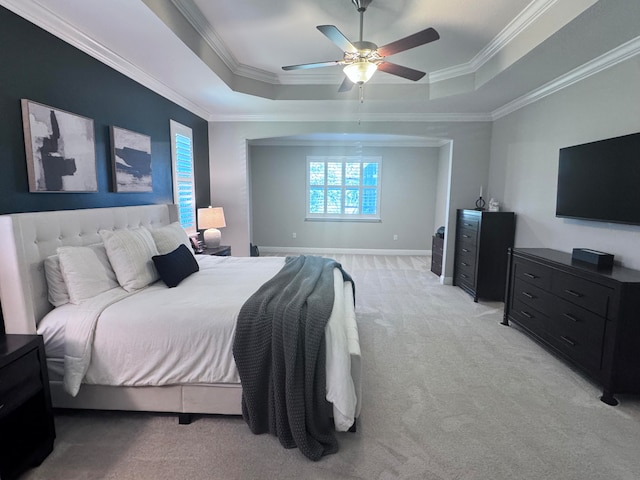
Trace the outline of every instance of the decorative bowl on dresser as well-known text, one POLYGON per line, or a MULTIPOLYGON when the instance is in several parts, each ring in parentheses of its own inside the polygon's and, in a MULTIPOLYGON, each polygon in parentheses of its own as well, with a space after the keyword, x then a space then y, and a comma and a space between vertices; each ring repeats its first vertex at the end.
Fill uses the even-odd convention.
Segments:
POLYGON ((27 469, 39 465, 53 449, 55 430, 43 341, 40 335, 0 335, 0 478, 7 480, 16 478, 27 469))
POLYGON ((515 227, 515 214, 511 212, 493 212, 459 209, 457 213, 455 257, 454 266, 454 279, 453 283, 469 293, 476 303, 479 298, 502 301, 504 297, 506 278, 508 249, 514 245, 515 227))
POLYGON ((602 401, 610 405, 617 405, 614 393, 640 393, 640 271, 615 266, 605 270, 594 268, 582 262, 572 261, 571 254, 549 249, 521 248, 510 250, 503 325, 508 325, 510 321, 518 325, 528 334, 550 350, 575 366, 603 388, 602 401))

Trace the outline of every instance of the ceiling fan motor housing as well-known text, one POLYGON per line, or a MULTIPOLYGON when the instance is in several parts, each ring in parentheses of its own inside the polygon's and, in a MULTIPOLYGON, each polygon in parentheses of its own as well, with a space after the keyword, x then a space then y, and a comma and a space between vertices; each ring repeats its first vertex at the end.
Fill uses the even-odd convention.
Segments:
POLYGON ((352 2, 355 6, 356 7, 358 12, 362 12, 366 11, 367 7, 368 7, 372 0, 352 0, 352 2))

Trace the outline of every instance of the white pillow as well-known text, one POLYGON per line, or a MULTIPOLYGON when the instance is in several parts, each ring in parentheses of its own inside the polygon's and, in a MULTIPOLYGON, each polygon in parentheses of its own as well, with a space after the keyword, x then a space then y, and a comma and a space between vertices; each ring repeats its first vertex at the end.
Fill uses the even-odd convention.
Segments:
POLYGON ((48 299, 51 304, 56 307, 69 303, 70 300, 68 290, 63 276, 61 270, 58 255, 53 255, 46 258, 44 262, 45 275, 48 288, 48 299))
POLYGON ((85 300, 118 286, 115 274, 108 259, 104 245, 98 244, 89 246, 71 246, 59 247, 57 250, 61 272, 69 294, 70 303, 78 304, 85 300))
POLYGON ((158 250, 151 234, 146 228, 141 227, 133 229, 111 231, 102 229, 99 233, 103 240, 109 260, 115 273, 120 286, 129 292, 140 289, 156 281, 159 277, 152 260, 153 255, 158 255, 158 250))
POLYGON ((150 230, 150 232, 155 242, 159 255, 164 255, 172 252, 182 244, 186 246, 191 253, 193 253, 188 235, 178 222, 174 222, 169 225, 150 230))

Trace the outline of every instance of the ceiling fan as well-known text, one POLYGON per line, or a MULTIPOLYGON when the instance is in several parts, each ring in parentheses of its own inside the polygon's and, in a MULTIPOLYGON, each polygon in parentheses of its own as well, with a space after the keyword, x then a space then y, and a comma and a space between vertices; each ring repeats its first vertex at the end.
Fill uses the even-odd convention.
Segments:
POLYGON ((342 60, 286 66, 282 67, 285 71, 342 65, 346 77, 339 88, 339 92, 350 91, 354 84, 363 85, 372 77, 376 70, 379 70, 414 81, 421 79, 427 73, 386 61, 386 57, 422 45, 438 40, 440 36, 434 28, 428 28, 414 34, 380 47, 373 43, 363 40, 363 25, 364 13, 372 0, 351 0, 360 14, 360 31, 359 42, 350 42, 334 25, 321 25, 316 28, 345 52, 342 60))

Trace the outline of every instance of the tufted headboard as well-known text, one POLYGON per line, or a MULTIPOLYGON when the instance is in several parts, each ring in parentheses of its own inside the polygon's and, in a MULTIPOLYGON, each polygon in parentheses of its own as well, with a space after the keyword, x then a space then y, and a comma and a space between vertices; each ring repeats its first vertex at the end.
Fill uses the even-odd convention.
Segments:
POLYGON ((177 209, 174 204, 152 205, 86 209, 0 215, 0 297, 6 333, 21 334, 35 334, 37 324, 47 312, 53 308, 48 301, 46 280, 44 272, 44 259, 55 254, 59 246, 83 246, 102 242, 98 231, 105 229, 110 230, 128 229, 143 226, 150 228, 157 228, 178 220, 177 209))

